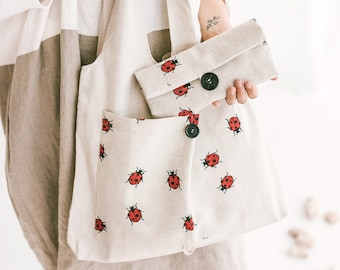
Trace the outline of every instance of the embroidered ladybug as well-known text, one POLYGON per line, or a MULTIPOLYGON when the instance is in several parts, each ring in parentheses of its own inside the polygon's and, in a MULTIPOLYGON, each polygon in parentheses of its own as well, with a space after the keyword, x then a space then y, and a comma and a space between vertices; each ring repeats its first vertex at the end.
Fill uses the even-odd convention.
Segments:
POLYGON ((128 209, 127 207, 128 212, 127 217, 131 221, 131 225, 133 225, 133 223, 137 223, 138 222, 142 219, 143 220, 142 216, 142 212, 141 210, 137 208, 137 204, 136 204, 132 206, 131 205, 128 209))
POLYGON ((188 116, 192 115, 192 110, 191 112, 190 107, 188 110, 180 108, 181 111, 178 113, 178 116, 188 116))
POLYGON ((180 64, 176 58, 168 60, 161 65, 161 69, 164 73, 165 71, 164 76, 166 73, 173 72, 175 70, 176 66, 180 65, 180 64))
POLYGON ((175 173, 175 171, 172 171, 168 172, 169 177, 167 179, 166 184, 167 182, 170 188, 169 190, 174 189, 179 189, 177 188, 181 189, 180 184, 181 179, 179 177, 177 174, 177 170, 175 173))
POLYGON ((233 188, 233 184, 236 179, 237 178, 233 178, 233 176, 227 174, 224 178, 221 178, 221 183, 219 187, 217 188, 220 190, 225 193, 226 193, 227 189, 231 188, 232 186, 233 188))
POLYGON ((228 121, 229 128, 232 132, 233 130, 234 135, 240 133, 242 131, 241 127, 241 123, 239 119, 236 114, 236 116, 232 117, 228 120, 229 119, 225 119, 228 121))
POLYGON ((135 172, 131 173, 127 181, 125 182, 129 182, 131 185, 135 185, 136 188, 138 184, 142 181, 143 181, 143 175, 145 171, 142 170, 137 168, 135 172))
POLYGON ((198 125, 199 121, 199 114, 194 114, 190 109, 189 107, 188 110, 180 108, 181 111, 178 114, 178 116, 188 116, 187 119, 191 124, 193 124, 198 125))
POLYGON ((102 120, 102 131, 106 131, 104 132, 106 133, 110 131, 113 131, 113 128, 112 121, 109 121, 105 116, 102 120))
POLYGON ((194 227, 196 224, 195 225, 191 215, 188 216, 183 217, 185 218, 182 217, 182 218, 184 221, 183 227, 186 229, 186 233, 188 231, 193 231, 194 229, 194 227))
POLYGON ((198 125, 199 121, 199 114, 192 114, 189 119, 189 122, 193 124, 198 125))
POLYGON ((187 84, 181 86, 173 90, 173 93, 177 96, 176 99, 179 97, 184 95, 185 97, 186 95, 187 94, 189 89, 192 88, 191 83, 187 83, 187 84))
POLYGON ((105 222, 103 221, 98 217, 97 217, 95 221, 95 230, 99 231, 97 232, 99 233, 103 231, 107 231, 107 227, 105 222))
POLYGON ((100 144, 99 155, 100 160, 103 161, 103 158, 104 160, 107 156, 106 152, 105 154, 105 149, 103 144, 100 144))
POLYGON ((221 162, 223 161, 220 161, 220 158, 218 154, 217 153, 216 155, 217 151, 215 152, 210 154, 208 153, 206 157, 204 158, 206 159, 201 160, 203 165, 205 169, 209 167, 215 167, 216 169, 216 165, 221 162))

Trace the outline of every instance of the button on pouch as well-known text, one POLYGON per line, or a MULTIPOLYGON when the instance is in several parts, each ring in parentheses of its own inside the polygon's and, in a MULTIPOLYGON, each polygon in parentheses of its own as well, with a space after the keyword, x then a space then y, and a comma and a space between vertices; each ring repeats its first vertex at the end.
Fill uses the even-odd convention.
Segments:
POLYGON ((216 74, 209 72, 204 74, 203 74, 201 78, 201 86, 205 89, 209 91, 212 90, 216 89, 216 88, 218 85, 219 79, 218 81, 218 76, 216 74))
POLYGON ((164 117, 173 115, 178 113, 178 108, 189 108, 195 112, 203 108, 217 100, 223 99, 226 95, 226 89, 233 84, 235 79, 241 79, 245 81, 251 81, 258 85, 278 75, 263 31, 259 24, 254 20, 250 20, 208 40, 179 53, 165 60, 161 63, 139 70, 135 74, 141 86, 144 95, 154 117, 164 117), (171 66, 171 69, 165 71, 164 66, 171 66))

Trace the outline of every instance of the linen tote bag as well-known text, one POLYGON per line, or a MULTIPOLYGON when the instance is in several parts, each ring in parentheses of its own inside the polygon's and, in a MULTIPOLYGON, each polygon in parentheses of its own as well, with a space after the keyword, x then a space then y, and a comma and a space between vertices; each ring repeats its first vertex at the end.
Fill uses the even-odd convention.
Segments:
MULTIPOLYGON (((279 220, 285 215, 280 186, 273 164, 262 143, 255 117, 250 105, 213 107, 205 94, 191 97, 191 92, 202 90, 193 77, 187 76, 186 61, 177 62, 173 57, 157 65, 152 59, 145 33, 145 15, 143 1, 127 0, 115 0, 107 27, 102 48, 96 61, 82 69, 80 79, 76 136, 76 172, 68 232, 68 242, 78 259, 110 263, 130 261, 166 255, 183 251, 187 254, 192 254, 196 248, 213 244, 279 220), (187 95, 176 95, 163 99, 163 94, 168 95, 169 91, 161 87, 151 90, 146 82, 174 78, 167 84, 177 85, 181 83, 172 71, 165 74, 161 67, 168 61, 178 70, 183 65, 184 80, 189 83, 187 95), (149 75, 140 75, 156 67, 162 71, 160 76, 152 71, 149 75), (151 103, 149 91, 157 91, 151 103), (180 107, 172 103, 186 99, 180 107), (135 72, 140 84, 134 76, 135 72)), ((182 34, 200 31, 192 16, 192 1, 176 1, 167 1, 171 38, 173 53, 187 52, 198 45, 194 35, 186 37, 182 34)), ((271 65, 265 73, 256 73, 254 79, 265 80, 277 74, 271 65)), ((247 57, 242 57, 249 48, 242 48, 232 56, 238 55, 244 65, 254 65, 247 57)), ((268 54, 261 53, 258 59, 268 59, 268 54)), ((220 75, 219 81, 234 80, 220 75)), ((262 46, 263 37, 260 29, 255 36, 260 36, 262 46)), ((234 32, 231 36, 239 35, 243 30, 234 32)), ((246 80, 250 69, 242 75, 246 80)), ((256 37, 253 45, 259 45, 256 37)), ((187 63, 194 60, 188 56, 187 63)), ((202 65, 196 61, 194 65, 202 65)))

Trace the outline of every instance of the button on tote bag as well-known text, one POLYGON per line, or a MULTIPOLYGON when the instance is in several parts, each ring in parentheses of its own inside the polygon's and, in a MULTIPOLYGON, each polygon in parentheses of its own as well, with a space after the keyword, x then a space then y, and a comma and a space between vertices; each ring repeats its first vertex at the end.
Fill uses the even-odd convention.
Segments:
MULTIPOLYGON (((255 116, 250 104, 230 106, 224 103, 217 108, 211 105, 212 101, 223 97, 226 86, 233 81, 235 74, 259 83, 276 75, 262 31, 253 20, 206 43, 198 44, 158 64, 151 59, 145 33, 135 29, 144 23, 142 1, 115 0, 101 51, 96 61, 81 70, 76 137, 76 173, 68 232, 68 242, 78 259, 110 263, 131 261, 182 252, 192 254, 195 249, 223 241, 282 219, 285 213, 279 181, 274 167, 262 142, 255 116), (118 26, 124 24, 124 34, 118 26), (122 14, 121 10, 130 11, 122 14)), ((182 14, 184 20, 187 1, 167 1, 169 14, 182 14)), ((173 40, 180 28, 173 29, 169 21, 173 40)))

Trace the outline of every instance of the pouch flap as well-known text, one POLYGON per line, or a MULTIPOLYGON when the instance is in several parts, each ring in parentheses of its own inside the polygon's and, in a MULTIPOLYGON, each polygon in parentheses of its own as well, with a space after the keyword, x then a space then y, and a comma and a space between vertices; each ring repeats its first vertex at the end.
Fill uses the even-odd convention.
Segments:
POLYGON ((190 82, 200 78, 204 74, 212 71, 222 66, 241 54, 264 42, 266 38, 259 24, 253 19, 237 26, 232 29, 188 49, 159 63, 136 72, 135 75, 141 86, 144 95, 147 100, 166 93, 190 82))

